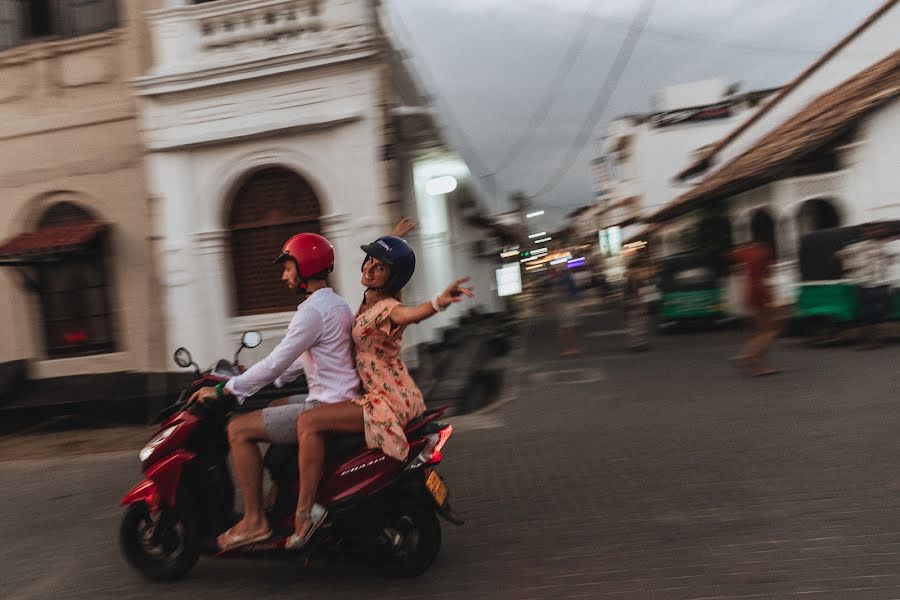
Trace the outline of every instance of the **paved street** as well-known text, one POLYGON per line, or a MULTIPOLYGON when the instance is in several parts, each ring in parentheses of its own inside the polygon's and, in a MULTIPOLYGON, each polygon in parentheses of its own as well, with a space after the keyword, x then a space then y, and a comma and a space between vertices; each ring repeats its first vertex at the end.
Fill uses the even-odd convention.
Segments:
POLYGON ((443 551, 431 572, 411 582, 381 579, 358 567, 315 564, 306 569, 287 561, 202 561, 184 582, 162 586, 145 584, 121 561, 117 547, 118 501, 138 476, 137 452, 49 460, 0 463, 0 598, 8 600, 53 599, 342 598, 744 598, 900 598, 900 487, 896 465, 900 447, 898 397, 900 346, 867 353, 847 348, 808 350, 789 340, 781 341, 774 356, 786 373, 760 381, 737 374, 725 361, 741 339, 735 331, 656 337, 653 351, 638 355, 622 353, 621 322, 615 315, 594 314, 588 319, 585 357, 559 360, 552 321, 539 321, 529 326, 517 396, 486 415, 462 417, 446 449, 443 472, 454 494, 454 505, 469 521, 462 529, 446 525, 443 551))

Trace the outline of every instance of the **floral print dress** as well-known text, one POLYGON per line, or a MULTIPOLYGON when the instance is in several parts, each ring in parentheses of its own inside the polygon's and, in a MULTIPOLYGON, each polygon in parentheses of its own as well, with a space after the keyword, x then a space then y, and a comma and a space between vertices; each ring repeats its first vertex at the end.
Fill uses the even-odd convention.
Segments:
POLYGON ((405 460, 410 449, 404 431, 405 424, 425 412, 424 398, 399 356, 402 345, 402 336, 406 326, 395 326, 389 318, 391 310, 401 302, 393 298, 387 298, 370 305, 362 304, 355 318, 352 329, 357 369, 365 390, 365 396, 352 401, 363 407, 364 413, 366 443, 371 448, 381 448, 385 454, 399 460, 405 460))

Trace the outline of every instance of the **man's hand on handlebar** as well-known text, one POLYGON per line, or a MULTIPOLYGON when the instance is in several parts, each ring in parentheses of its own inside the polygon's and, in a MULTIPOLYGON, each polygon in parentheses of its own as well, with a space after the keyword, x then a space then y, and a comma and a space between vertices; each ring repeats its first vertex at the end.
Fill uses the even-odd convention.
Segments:
POLYGON ((202 405, 214 402, 218 400, 218 394, 215 386, 207 386, 199 389, 190 397, 189 401, 190 405, 196 402, 202 405))

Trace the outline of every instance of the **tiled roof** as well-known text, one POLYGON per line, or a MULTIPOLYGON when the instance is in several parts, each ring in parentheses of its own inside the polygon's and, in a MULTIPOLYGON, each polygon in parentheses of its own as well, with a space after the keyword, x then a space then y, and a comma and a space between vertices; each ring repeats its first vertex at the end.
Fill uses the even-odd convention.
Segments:
POLYGON ((707 168, 710 161, 736 138, 776 106, 782 99, 788 95, 836 54, 867 29, 900 0, 888 0, 868 17, 857 27, 803 71, 787 85, 785 86, 760 109, 754 115, 717 142, 711 145, 697 156, 691 163, 675 177, 685 179, 707 168))
POLYGON ((889 101, 900 96, 900 49, 883 60, 871 66, 815 99, 786 122, 771 131, 750 148, 710 175, 695 187, 652 215, 649 220, 661 220, 700 201, 711 200, 757 187, 775 178, 780 169, 795 162, 840 136, 859 119, 889 101))
POLYGON ((18 258, 48 255, 66 251, 80 246, 92 240, 108 226, 101 222, 92 221, 90 222, 72 223, 44 228, 37 231, 22 233, 0 245, 0 259, 18 258))

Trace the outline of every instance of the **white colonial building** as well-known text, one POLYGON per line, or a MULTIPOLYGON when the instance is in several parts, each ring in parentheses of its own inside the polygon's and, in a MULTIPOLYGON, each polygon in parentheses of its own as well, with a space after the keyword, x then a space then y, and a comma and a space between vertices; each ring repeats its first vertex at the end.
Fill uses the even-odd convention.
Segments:
MULTIPOLYGON (((408 215, 420 223, 410 237, 419 257, 417 274, 404 299, 411 302, 427 299, 457 276, 472 275, 479 293, 476 304, 489 311, 496 307, 492 286, 496 249, 484 241, 490 233, 471 225, 478 210, 477 192, 464 163, 444 145, 432 111, 386 31, 377 0, 218 0, 204 3, 175 2, 148 15, 156 57, 150 72, 137 80, 153 208, 156 254, 165 302, 168 345, 188 347, 202 365, 228 353, 246 329, 262 330, 267 342, 247 359, 260 356, 280 340, 298 300, 286 291, 272 260, 285 240, 299 231, 321 232, 334 244, 338 260, 331 284, 355 307, 363 296, 359 276, 363 256, 358 246, 390 231, 397 219, 408 215)), ((406 347, 433 336, 435 328, 451 324, 461 312, 455 309, 410 330, 406 347)))

